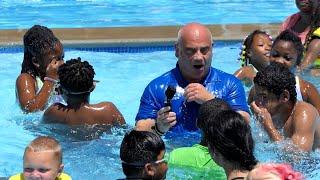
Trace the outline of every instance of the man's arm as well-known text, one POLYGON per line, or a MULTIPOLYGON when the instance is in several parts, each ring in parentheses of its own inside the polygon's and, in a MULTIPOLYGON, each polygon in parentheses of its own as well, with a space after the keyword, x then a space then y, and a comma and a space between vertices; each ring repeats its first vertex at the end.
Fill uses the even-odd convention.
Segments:
POLYGON ((175 112, 171 112, 170 106, 168 106, 160 109, 157 113, 157 118, 155 119, 150 119, 152 118, 138 120, 136 123, 136 125, 135 129, 141 131, 149 131, 157 133, 159 135, 163 135, 173 126, 177 123, 176 118, 176 114, 175 112))
POLYGON ((301 150, 306 151, 311 151, 313 146, 314 140, 314 136, 316 128, 316 124, 318 120, 319 116, 319 115, 316 109, 311 105, 307 103, 303 102, 298 102, 300 103, 296 105, 295 111, 293 115, 293 131, 292 140, 294 144, 298 146, 301 150))

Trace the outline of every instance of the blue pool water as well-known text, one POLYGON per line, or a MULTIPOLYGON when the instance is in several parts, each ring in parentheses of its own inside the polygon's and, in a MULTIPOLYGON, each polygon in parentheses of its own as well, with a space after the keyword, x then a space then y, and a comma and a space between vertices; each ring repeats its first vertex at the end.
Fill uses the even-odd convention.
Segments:
MULTIPOLYGON (((42 112, 27 115, 21 112, 16 102, 15 93, 15 80, 20 71, 20 66, 23 55, 21 49, 9 50, 0 49, 0 58, 2 62, 0 66, 0 83, 2 87, 0 91, 0 177, 7 177, 22 170, 22 157, 24 148, 36 135, 50 135, 56 137, 63 145, 65 169, 75 180, 82 179, 90 180, 99 179, 114 179, 123 177, 121 166, 119 162, 119 148, 124 132, 134 124, 134 118, 137 111, 141 94, 149 81, 174 67, 177 62, 171 47, 164 47, 165 51, 152 51, 139 53, 139 48, 133 48, 135 53, 116 53, 104 52, 102 47, 98 52, 84 48, 80 50, 74 49, 67 49, 65 53, 65 60, 79 56, 83 59, 87 60, 94 66, 96 73, 95 79, 100 81, 91 96, 91 102, 110 101, 114 102, 124 116, 130 127, 122 129, 112 129, 106 132, 99 131, 99 127, 71 128, 60 125, 44 125, 41 121, 42 112)), ((254 138, 256 142, 256 149, 255 153, 258 159, 263 162, 293 162, 295 168, 305 173, 308 179, 316 180, 320 178, 320 151, 305 156, 302 160, 298 161, 295 155, 282 155, 277 153, 282 146, 266 142, 267 137, 256 123, 252 121, 254 138)), ((240 44, 239 42, 216 42, 214 50, 213 66, 230 73, 234 72, 240 65, 236 60, 238 56, 240 44)), ((199 135, 190 133, 174 140, 165 140, 168 151, 181 146, 188 146, 199 141, 199 135)), ((197 176, 196 172, 175 168, 170 168, 167 179, 191 179, 197 176)), ((320 89, 320 78, 306 77, 320 89)), ((105 52, 113 49, 104 48, 105 52)))
POLYGON ((47 0, 0 0, 1 11, 0 16, 0 29, 13 29, 28 28, 35 24, 41 24, 53 28, 97 27, 113 27, 136 26, 178 25, 184 24, 188 22, 195 21, 207 24, 230 24, 253 23, 278 23, 284 20, 285 17, 297 11, 294 0, 190 0, 186 1, 182 0, 158 0, 156 1, 148 0, 61 0, 57 1, 47 0))

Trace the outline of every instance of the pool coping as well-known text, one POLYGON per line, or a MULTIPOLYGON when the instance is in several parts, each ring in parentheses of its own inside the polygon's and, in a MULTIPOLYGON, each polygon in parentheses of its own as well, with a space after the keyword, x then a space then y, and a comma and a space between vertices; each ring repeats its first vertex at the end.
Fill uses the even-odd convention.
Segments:
MULTIPOLYGON (((129 45, 138 46, 141 44, 159 44, 166 45, 175 42, 178 30, 181 26, 157 26, 135 27, 114 27, 92 28, 52 28, 53 31, 66 47, 70 46, 75 47, 85 44, 87 47, 103 45, 116 46, 129 45)), ((207 26, 212 32, 214 40, 241 40, 254 30, 257 29, 263 30, 269 33, 273 38, 277 35, 279 31, 280 24, 276 23, 271 23, 269 24, 212 24, 207 26)), ((7 29, 5 30, 0 30, 0 46, 21 46, 23 37, 27 29, 7 29)))

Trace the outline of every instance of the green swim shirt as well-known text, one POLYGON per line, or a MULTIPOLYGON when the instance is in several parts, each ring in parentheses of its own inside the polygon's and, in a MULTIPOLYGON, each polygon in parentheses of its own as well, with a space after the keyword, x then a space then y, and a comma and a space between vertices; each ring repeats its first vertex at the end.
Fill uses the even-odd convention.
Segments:
POLYGON ((216 164, 212 159, 208 150, 208 147, 203 146, 199 144, 196 144, 191 147, 185 147, 174 149, 169 155, 169 161, 168 159, 169 166, 178 166, 188 168, 195 169, 198 171, 203 171, 208 174, 209 177, 221 177, 221 179, 226 179, 226 176, 223 168, 216 164))

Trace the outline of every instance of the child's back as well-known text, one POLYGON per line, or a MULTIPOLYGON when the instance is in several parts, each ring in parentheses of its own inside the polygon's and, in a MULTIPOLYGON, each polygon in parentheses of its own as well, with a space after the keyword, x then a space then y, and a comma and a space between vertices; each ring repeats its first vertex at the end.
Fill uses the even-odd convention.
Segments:
POLYGON ((46 122, 55 123, 61 123, 71 125, 81 125, 88 124, 86 125, 101 124, 124 124, 125 121, 122 115, 115 105, 111 102, 103 102, 96 104, 90 104, 89 101, 90 97, 90 93, 94 90, 95 86, 95 81, 93 80, 95 72, 93 68, 87 61, 81 62, 80 58, 76 59, 72 59, 68 61, 60 67, 58 72, 60 81, 60 86, 59 88, 63 97, 67 104, 67 105, 59 103, 54 104, 47 109, 44 114, 43 120, 46 122))
POLYGON ((59 103, 55 104, 48 108, 44 114, 44 118, 45 122, 59 123, 71 125, 80 125, 85 124, 89 125, 98 124, 124 124, 125 122, 123 117, 119 111, 116 107, 112 102, 102 102, 97 104, 87 104, 82 106, 78 109, 72 108, 59 103))

